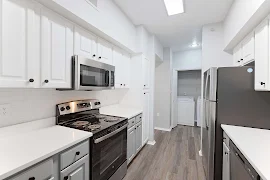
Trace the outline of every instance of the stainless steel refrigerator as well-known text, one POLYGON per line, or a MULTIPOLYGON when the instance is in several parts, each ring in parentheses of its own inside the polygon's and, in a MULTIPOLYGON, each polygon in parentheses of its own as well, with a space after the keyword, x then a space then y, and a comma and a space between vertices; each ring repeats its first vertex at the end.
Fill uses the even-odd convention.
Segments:
POLYGON ((223 68, 212 68, 204 73, 204 86, 203 117, 204 115, 202 126, 202 150, 204 170, 206 174, 207 180, 222 180, 222 146, 223 136, 221 126, 221 124, 237 125, 242 126, 259 128, 270 129, 270 92, 256 92, 254 89, 254 67, 227 67, 223 68))

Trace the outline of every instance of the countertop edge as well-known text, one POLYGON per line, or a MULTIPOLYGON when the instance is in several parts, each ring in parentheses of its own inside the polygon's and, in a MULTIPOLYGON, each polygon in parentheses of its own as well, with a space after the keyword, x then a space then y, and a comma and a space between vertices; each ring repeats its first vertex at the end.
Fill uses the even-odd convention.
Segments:
POLYGON ((90 135, 87 135, 84 137, 72 142, 72 143, 69 144, 60 148, 45 155, 32 161, 25 164, 21 166, 10 171, 0 175, 0 178, 1 180, 7 178, 28 168, 32 166, 49 158, 61 152, 70 147, 71 147, 76 144, 88 139, 94 135, 91 133, 88 134, 90 135))
MULTIPOLYGON (((240 151, 252 166, 260 176, 262 179, 263 180, 270 180, 264 176, 264 175, 258 168, 254 163, 245 152, 234 139, 226 129, 227 128, 229 128, 234 125, 229 125, 221 124, 221 127, 229 137, 232 142, 233 140, 233 142, 240 151)), ((249 128, 247 127, 241 127, 243 128, 249 128)), ((242 126, 238 126, 240 127, 242 126)))

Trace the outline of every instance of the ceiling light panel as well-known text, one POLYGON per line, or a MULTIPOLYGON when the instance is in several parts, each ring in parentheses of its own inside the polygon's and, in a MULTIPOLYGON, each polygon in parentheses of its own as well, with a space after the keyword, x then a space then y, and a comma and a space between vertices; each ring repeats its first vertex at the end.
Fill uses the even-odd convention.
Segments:
POLYGON ((178 14, 183 13, 184 13, 184 9, 183 0, 164 0, 165 5, 167 10, 167 12, 169 16, 178 14))

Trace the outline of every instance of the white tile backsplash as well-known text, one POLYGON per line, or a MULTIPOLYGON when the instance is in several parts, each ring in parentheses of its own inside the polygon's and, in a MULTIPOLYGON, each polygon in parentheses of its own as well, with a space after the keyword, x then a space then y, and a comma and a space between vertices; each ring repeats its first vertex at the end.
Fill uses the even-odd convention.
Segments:
POLYGON ((56 104, 74 100, 87 99, 99 99, 104 107, 105 106, 119 103, 127 92, 127 90, 123 89, 110 90, 100 91, 59 91, 51 89, 0 89, 0 104, 9 104, 9 115, 4 116, 0 114, 0 127, 3 127, 26 122, 53 117, 55 116, 56 104))

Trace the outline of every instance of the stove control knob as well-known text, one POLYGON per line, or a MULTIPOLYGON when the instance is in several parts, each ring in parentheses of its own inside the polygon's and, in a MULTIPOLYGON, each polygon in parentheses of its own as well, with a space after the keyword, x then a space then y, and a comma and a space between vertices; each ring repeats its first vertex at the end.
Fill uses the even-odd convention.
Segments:
POLYGON ((63 111, 65 110, 65 107, 61 107, 60 110, 63 111))
POLYGON ((66 106, 66 110, 70 110, 70 106, 66 106))

